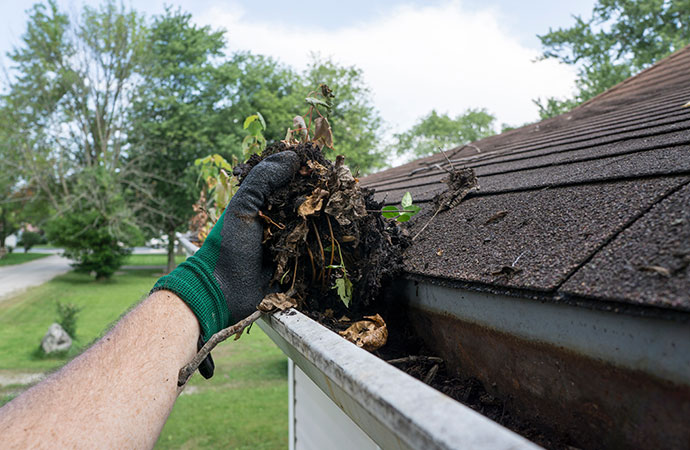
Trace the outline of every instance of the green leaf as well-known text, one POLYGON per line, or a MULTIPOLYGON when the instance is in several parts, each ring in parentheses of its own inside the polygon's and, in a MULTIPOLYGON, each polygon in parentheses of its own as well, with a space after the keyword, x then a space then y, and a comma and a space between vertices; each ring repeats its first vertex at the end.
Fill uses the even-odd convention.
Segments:
POLYGON ((346 277, 342 277, 344 278, 339 278, 335 281, 335 285, 332 289, 336 289, 338 294, 340 298, 348 308, 352 298, 352 282, 346 277))
POLYGON ((266 123, 261 113, 257 111, 256 115, 257 115, 262 127, 262 130, 264 130, 268 127, 266 127, 266 123))
POLYGON ((405 213, 406 214, 400 214, 397 218, 396 220, 400 222, 405 222, 409 221, 411 217, 410 215, 405 213))
POLYGON ((386 206, 382 208, 382 216, 386 218, 394 218, 398 216, 400 214, 397 207, 393 206, 386 206))
POLYGON ((412 197, 409 191, 407 192, 406 192, 402 198, 401 203, 401 204, 403 208, 404 209, 412 205, 412 197))
MULTIPOLYGON (((344 267, 341 265, 327 265, 326 268, 333 269, 340 269, 344 267)), ((325 248, 324 250, 326 251, 325 248)))
POLYGON ((247 117, 244 122, 243 127, 245 129, 247 129, 251 123, 258 119, 258 115, 254 114, 247 117))
POLYGON ((249 133, 253 136, 257 137, 261 134, 262 130, 261 123, 258 121, 252 121, 246 128, 249 133))
POLYGON ((406 207, 404 207, 404 211, 408 212, 410 216, 413 216, 418 213, 421 209, 422 208, 416 205, 410 205, 406 207))
POLYGON ((305 100, 306 103, 312 106, 322 106, 329 109, 331 106, 330 104, 317 98, 313 97, 307 97, 305 100))

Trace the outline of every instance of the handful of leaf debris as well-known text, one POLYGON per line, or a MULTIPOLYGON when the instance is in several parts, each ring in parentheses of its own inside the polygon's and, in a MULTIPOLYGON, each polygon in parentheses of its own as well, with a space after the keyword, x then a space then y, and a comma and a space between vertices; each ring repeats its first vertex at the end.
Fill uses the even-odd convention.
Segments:
MULTIPOLYGON (((339 331, 352 325, 350 318, 360 317, 371 310, 385 279, 394 276, 402 267, 402 251, 408 244, 396 222, 384 219, 380 213, 382 206, 373 200, 373 191, 362 187, 344 163, 344 158, 339 155, 334 163, 325 158, 319 145, 310 141, 292 144, 282 141, 267 148, 259 155, 252 155, 246 163, 235 168, 235 172, 241 183, 251 169, 266 157, 278 152, 292 150, 300 157, 301 167, 294 179, 268 199, 261 216, 265 222, 263 242, 265 256, 276 262, 272 283, 278 284, 281 291, 293 290, 299 309, 328 326, 339 331)), ((372 351, 385 344, 385 335, 379 332, 378 346, 372 345, 370 340, 350 331, 344 337, 372 351)), ((369 332, 371 320, 365 319, 367 326, 358 327, 360 334, 369 332)), ((379 315, 377 323, 386 328, 379 315)))

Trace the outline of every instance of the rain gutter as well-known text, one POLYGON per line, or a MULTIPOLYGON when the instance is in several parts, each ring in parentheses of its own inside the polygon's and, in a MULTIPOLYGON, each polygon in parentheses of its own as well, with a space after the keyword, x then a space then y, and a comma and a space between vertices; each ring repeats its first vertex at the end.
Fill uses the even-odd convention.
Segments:
POLYGON ((686 425, 690 412, 690 330, 687 313, 665 314, 629 314, 625 308, 596 309, 560 302, 518 297, 447 286, 424 280, 398 280, 396 294, 406 306, 410 323, 429 348, 445 360, 447 369, 458 378, 476 378, 493 396, 505 400, 506 411, 544 429, 549 429, 559 439, 579 448, 685 448, 690 440, 690 428, 686 425))
MULTIPOLYGON (((498 450, 539 449, 537 445, 432 388, 342 338, 298 311, 291 310, 262 318, 257 323, 262 329, 301 370, 365 433, 383 449, 464 449, 469 448, 498 450)), ((188 254, 192 254, 198 249, 184 235, 178 234, 178 240, 188 254)))
POLYGON ((264 331, 341 410, 348 416, 373 440, 383 449, 446 449, 467 448, 490 449, 535 449, 540 447, 419 381, 342 338, 299 312, 292 310, 260 319, 259 325, 264 331))

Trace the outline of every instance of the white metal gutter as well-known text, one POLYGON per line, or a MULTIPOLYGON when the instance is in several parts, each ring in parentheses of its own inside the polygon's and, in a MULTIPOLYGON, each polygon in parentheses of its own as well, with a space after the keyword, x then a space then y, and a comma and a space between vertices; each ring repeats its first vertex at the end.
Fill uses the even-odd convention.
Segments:
MULTIPOLYGON (((321 391, 382 449, 478 449, 495 450, 540 449, 537 445, 421 382, 344 339, 294 309, 268 317, 263 317, 257 322, 262 329, 321 391)), ((178 232, 178 240, 188 254, 193 254, 198 248, 178 232)), ((291 426, 292 435, 290 442, 294 443, 295 424, 293 419, 291 426)))
POLYGON ((381 447, 387 449, 535 449, 540 447, 450 398, 354 345, 299 312, 291 310, 260 319, 259 325, 266 333, 335 404, 381 447))

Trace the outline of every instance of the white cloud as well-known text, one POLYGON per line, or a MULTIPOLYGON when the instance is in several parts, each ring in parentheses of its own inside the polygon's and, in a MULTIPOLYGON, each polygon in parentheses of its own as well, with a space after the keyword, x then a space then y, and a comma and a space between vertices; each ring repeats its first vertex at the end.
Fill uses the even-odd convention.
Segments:
POLYGON ((537 109, 532 102, 533 98, 549 96, 567 97, 573 89, 575 75, 572 69, 552 61, 533 63, 540 51, 522 46, 502 29, 498 12, 490 9, 478 12, 465 10, 459 2, 449 2, 438 6, 405 6, 392 9, 388 15, 364 21, 356 25, 329 30, 322 27, 302 24, 277 24, 261 22, 260 17, 246 17, 240 8, 212 8, 198 17, 198 22, 227 29, 230 51, 246 50, 275 57, 299 70, 304 68, 311 52, 317 52, 342 64, 355 65, 363 69, 365 78, 372 90, 376 106, 393 131, 403 131, 432 109, 455 115, 470 107, 485 107, 497 116, 500 122, 517 125, 537 119, 537 109))

